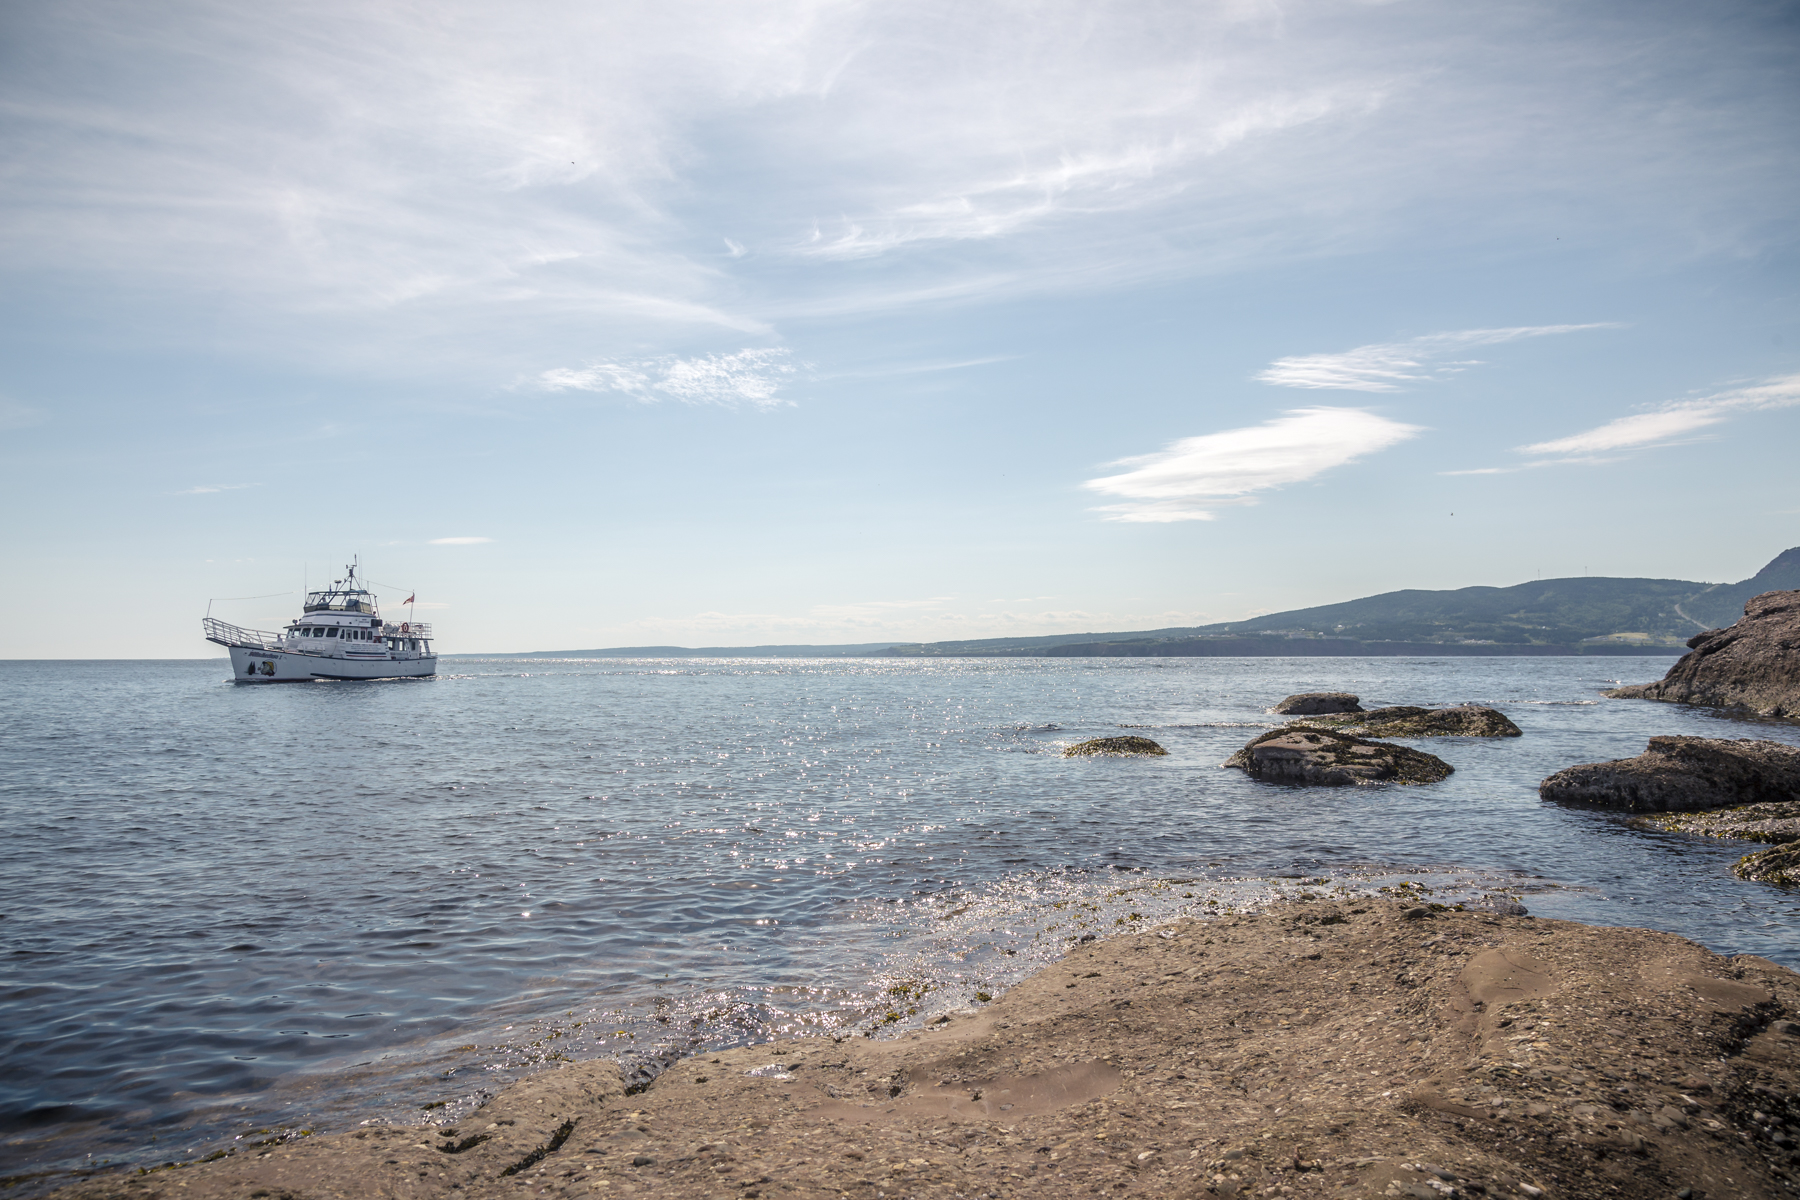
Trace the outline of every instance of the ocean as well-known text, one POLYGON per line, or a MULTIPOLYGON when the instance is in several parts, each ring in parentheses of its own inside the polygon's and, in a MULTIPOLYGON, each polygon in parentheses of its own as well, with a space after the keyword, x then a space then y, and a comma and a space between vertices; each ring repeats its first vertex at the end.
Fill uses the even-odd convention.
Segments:
POLYGON ((1079 938, 1306 893, 1377 892, 1451 902, 1510 896, 1541 916, 1673 930, 1723 953, 1752 953, 1800 967, 1800 896, 1733 878, 1729 867, 1754 845, 1639 829, 1616 816, 1541 803, 1535 785, 1560 766, 1635 754, 1661 732, 1800 741, 1800 725, 1599 696, 1600 688, 1659 677, 1669 659, 1463 658, 1433 659, 451 660, 435 680, 235 687, 223 661, 0 662, 0 797, 8 846, 0 865, 1 1171, 28 1192, 79 1170, 191 1160, 237 1144, 364 1125, 454 1118, 524 1071, 567 1059, 615 1055, 642 1080, 678 1054, 798 1033, 883 1035, 993 996, 1079 938), (1300 789, 1260 784, 1218 764, 1275 720, 1265 710, 1286 694, 1347 689, 1373 704, 1490 703, 1525 730, 1521 739, 1418 741, 1457 769, 1436 786, 1300 789), (1157 740, 1167 758, 1062 758, 1068 743, 1127 731, 1157 740))

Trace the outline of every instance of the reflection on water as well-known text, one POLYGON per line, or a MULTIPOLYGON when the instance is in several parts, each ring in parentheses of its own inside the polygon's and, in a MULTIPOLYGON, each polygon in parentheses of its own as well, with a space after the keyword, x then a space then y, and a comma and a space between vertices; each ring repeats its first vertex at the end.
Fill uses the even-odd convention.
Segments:
POLYGON ((1628 828, 1618 818, 1540 804, 1536 782, 1568 763, 1637 754, 1655 732, 1800 739, 1793 724, 1728 722, 1698 710, 1598 697, 1619 676, 1654 678, 1667 659, 1307 659, 1229 660, 452 662, 437 681, 233 688, 217 663, 16 663, 0 665, 0 794, 11 844, 0 874, 8 969, 0 998, 8 1039, 0 1118, 10 1170, 110 1159, 159 1162, 305 1127, 451 1117, 520 1071, 556 1059, 616 1054, 645 1072, 679 1052, 796 1032, 881 1033, 993 995, 1079 938, 1298 893, 1421 885, 1439 902, 1514 894, 1541 915, 1670 929, 1720 949, 1800 963, 1794 896, 1729 876, 1745 845, 1628 828), (1523 739, 1433 741, 1457 774, 1433 787, 1308 790, 1261 785, 1217 764, 1273 719, 1263 710, 1285 693, 1357 691, 1367 704, 1492 703, 1526 730, 1523 739), (1061 758, 1061 747, 1126 727, 1155 738, 1168 758, 1061 758))

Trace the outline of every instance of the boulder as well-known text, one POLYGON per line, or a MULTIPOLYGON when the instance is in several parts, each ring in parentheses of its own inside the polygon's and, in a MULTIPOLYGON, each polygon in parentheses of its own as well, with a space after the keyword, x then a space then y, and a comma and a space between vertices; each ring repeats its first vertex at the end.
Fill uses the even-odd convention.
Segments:
POLYGON ((1702 738, 1687 736, 1653 736, 1645 752, 1634 758, 1577 765, 1558 771, 1540 783, 1539 797, 1559 803, 1639 812, 1694 811, 1738 805, 1800 801, 1800 749, 1767 740, 1702 738))
POLYGON ((1356 715, 1293 723, 1329 727, 1367 737, 1384 738, 1412 738, 1437 736, 1522 737, 1522 731, 1503 714, 1489 707, 1477 705, 1461 705, 1439 709, 1399 706, 1372 710, 1356 715))
POLYGON ((1800 590, 1764 592, 1745 603, 1745 616, 1732 626, 1700 633, 1687 642, 1691 650, 1674 665, 1660 682, 1616 688, 1603 694, 1616 698, 1639 698, 1751 710, 1763 716, 1800 717, 1800 590))
POLYGON ((1453 767, 1431 754, 1382 742, 1373 742, 1332 730, 1292 726, 1260 734, 1221 766, 1241 769, 1264 781, 1320 786, 1335 786, 1387 782, 1410 784, 1438 782, 1452 773, 1453 767))
POLYGON ((1321 692, 1290 695, 1274 706, 1270 712, 1281 715, 1305 715, 1351 713, 1362 713, 1358 695, 1340 692, 1321 692))
POLYGON ((1136 736, 1122 736, 1093 739, 1066 748, 1062 755, 1066 757, 1102 755, 1166 755, 1167 751, 1153 740, 1136 736))
POLYGON ((1744 856, 1733 868, 1734 874, 1746 880, 1791 886, 1800 884, 1800 843, 1788 843, 1744 856))

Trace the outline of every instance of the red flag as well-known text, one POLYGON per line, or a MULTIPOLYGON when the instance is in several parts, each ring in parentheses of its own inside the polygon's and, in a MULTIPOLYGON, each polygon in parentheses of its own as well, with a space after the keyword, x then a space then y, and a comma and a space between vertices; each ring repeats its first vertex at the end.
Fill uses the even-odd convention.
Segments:
POLYGON ((410 596, 403 603, 407 605, 412 605, 415 600, 416 593, 410 596))

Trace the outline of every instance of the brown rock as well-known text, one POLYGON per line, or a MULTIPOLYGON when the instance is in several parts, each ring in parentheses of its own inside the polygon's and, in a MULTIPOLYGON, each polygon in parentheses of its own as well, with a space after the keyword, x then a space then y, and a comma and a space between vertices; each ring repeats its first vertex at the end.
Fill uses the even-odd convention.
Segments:
POLYGON ((1362 712, 1359 697, 1353 694, 1340 692, 1322 692, 1290 695, 1274 706, 1270 711, 1275 714, 1288 715, 1308 715, 1362 712))
POLYGON ((1641 812, 1694 811, 1746 804, 1800 801, 1800 749, 1765 740, 1660 736, 1651 738, 1645 752, 1634 758, 1571 766, 1553 774, 1540 784, 1539 797, 1560 803, 1641 812))
POLYGON ((1302 726, 1292 726, 1260 735, 1223 763, 1223 767, 1237 768, 1266 781, 1319 786, 1335 786, 1386 782, 1413 784, 1437 782, 1454 772, 1451 766, 1433 755, 1388 743, 1369 741, 1336 731, 1302 726))
POLYGON ((1770 1019, 1800 1008, 1800 976, 1761 958, 1724 958, 1673 934, 1445 910, 1434 915, 1429 945, 1396 904, 1361 900, 1285 904, 1260 915, 1181 920, 1159 930, 1080 944, 985 1008, 885 1040, 814 1037, 704 1054, 681 1061, 632 1095, 609 1061, 577 1062, 523 1079, 455 1127, 490 1139, 450 1154, 433 1126, 368 1126, 137 1176, 131 1169, 76 1181, 61 1200, 326 1200, 331 1197, 502 1200, 530 1197, 736 1197, 781 1200, 998 1195, 1048 1200, 1123 1198, 1470 1196, 1665 1200, 1690 1183, 1709 1200, 1756 1200, 1786 1194, 1789 1151, 1771 1135, 1800 1089, 1800 1058, 1770 1019))
POLYGON ((1467 704, 1437 709, 1401 706, 1372 710, 1361 715, 1295 723, 1300 724, 1327 726, 1365 737, 1386 738, 1412 738, 1442 736, 1492 737, 1522 737, 1522 731, 1505 715, 1490 707, 1467 704))
POLYGON ((1167 751, 1153 740, 1136 736, 1121 736, 1092 739, 1068 747, 1062 752, 1065 757, 1101 755, 1144 755, 1159 756, 1166 755, 1167 751))
POLYGON ((1733 868, 1734 874, 1745 880, 1790 886, 1800 885, 1800 843, 1789 843, 1744 856, 1733 868))
POLYGON ((1707 836, 1779 844, 1800 840, 1800 802, 1741 805, 1714 811, 1671 813, 1639 819, 1638 823, 1649 828, 1707 836))
POLYGON ((1800 716, 1800 590, 1766 592, 1747 601, 1744 617, 1730 627, 1704 632, 1689 640, 1691 651, 1680 659, 1660 682, 1617 688, 1604 693, 1613 698, 1639 698, 1752 710, 1764 716, 1800 716))

